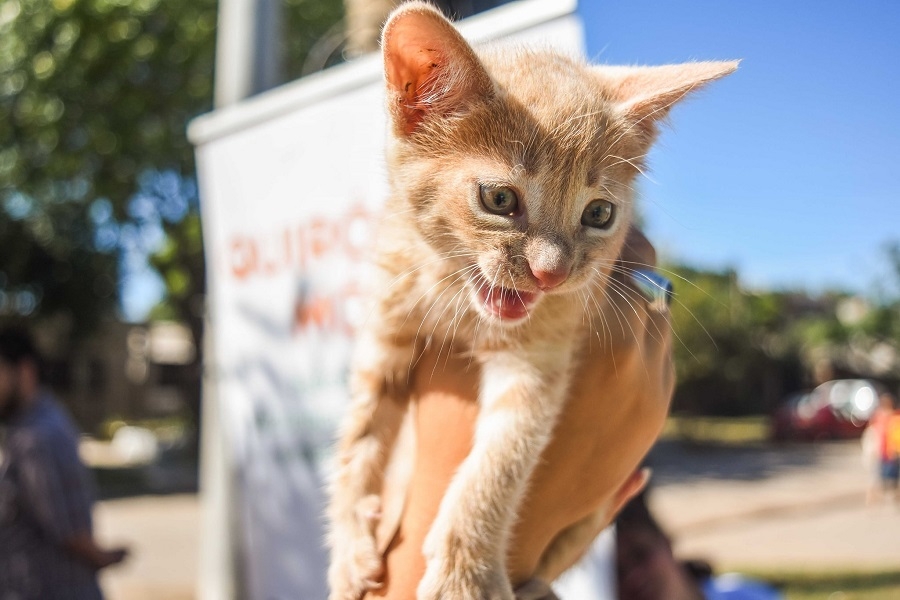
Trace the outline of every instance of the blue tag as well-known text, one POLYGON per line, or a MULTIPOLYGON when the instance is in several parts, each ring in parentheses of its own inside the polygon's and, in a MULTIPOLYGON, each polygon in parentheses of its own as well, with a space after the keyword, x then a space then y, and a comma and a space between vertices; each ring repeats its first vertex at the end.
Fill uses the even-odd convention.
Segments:
POLYGON ((673 292, 673 285, 670 280, 654 271, 646 269, 637 269, 632 272, 631 276, 632 282, 648 303, 650 309, 660 312, 667 310, 670 305, 673 292))

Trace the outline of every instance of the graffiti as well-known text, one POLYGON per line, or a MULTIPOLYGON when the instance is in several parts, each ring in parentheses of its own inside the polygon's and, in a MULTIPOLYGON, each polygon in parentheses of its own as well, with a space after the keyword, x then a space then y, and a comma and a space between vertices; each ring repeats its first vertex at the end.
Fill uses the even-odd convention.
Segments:
POLYGON ((351 281, 329 294, 310 291, 307 286, 302 286, 295 303, 293 319, 293 329, 295 333, 311 328, 323 332, 327 332, 348 337, 352 337, 360 324, 360 312, 358 308, 362 303, 362 290, 357 282, 351 281))
POLYGON ((362 261, 373 238, 374 215, 358 202, 347 211, 328 218, 319 216, 299 224, 291 224, 272 231, 254 234, 237 232, 231 235, 226 243, 226 263, 229 275, 240 281, 248 281, 256 277, 275 277, 287 271, 309 269, 316 263, 335 258, 353 261, 362 261))

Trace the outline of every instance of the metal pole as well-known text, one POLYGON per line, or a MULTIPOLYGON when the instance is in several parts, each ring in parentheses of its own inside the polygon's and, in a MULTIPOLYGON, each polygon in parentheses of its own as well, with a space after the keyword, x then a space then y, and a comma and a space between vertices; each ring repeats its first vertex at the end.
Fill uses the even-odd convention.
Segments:
POLYGON ((208 311, 204 321, 203 349, 204 353, 200 453, 200 487, 201 511, 200 568, 197 597, 201 600, 233 600, 244 595, 237 592, 241 589, 237 559, 236 528, 234 524, 235 508, 233 466, 228 455, 225 431, 222 426, 222 413, 217 392, 217 371, 214 348, 214 333, 208 311))
POLYGON ((281 54, 281 20, 282 5, 280 0, 219 0, 219 11, 214 99, 216 108, 221 108, 272 88, 283 82, 283 74, 281 54))
MULTIPOLYGON (((204 357, 201 430, 200 485, 202 513, 198 594, 199 600, 233 600, 244 597, 241 573, 238 519, 239 500, 233 460, 228 451, 227 432, 223 426, 224 415, 217 392, 218 372, 212 323, 208 311, 205 319, 203 343, 204 357)), ((281 36, 281 0, 220 0, 219 5, 215 74, 214 105, 218 109, 231 105, 282 83, 281 36)), ((212 291, 208 281, 207 290, 212 291)))

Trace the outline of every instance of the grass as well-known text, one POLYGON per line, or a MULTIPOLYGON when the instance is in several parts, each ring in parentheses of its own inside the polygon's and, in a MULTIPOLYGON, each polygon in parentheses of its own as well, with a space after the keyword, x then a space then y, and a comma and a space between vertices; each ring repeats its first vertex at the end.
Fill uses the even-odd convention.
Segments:
POLYGON ((753 571, 747 572, 748 576, 774 584, 782 590, 785 600, 900 600, 900 570, 872 572, 782 572, 772 573, 753 571))
POLYGON ((662 438, 701 443, 739 444, 765 442, 769 440, 770 427, 769 418, 765 416, 731 417, 678 416, 670 416, 667 421, 662 434, 662 438))

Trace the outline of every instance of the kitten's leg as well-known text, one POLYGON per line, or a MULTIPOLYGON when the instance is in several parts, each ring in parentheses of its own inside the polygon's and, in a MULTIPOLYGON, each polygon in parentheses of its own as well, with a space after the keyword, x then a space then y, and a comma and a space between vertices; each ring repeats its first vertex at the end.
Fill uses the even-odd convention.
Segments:
POLYGON ((498 353, 485 362, 482 369, 481 412, 478 418, 472 450, 451 482, 423 548, 427 563, 426 572, 417 592, 418 600, 512 600, 513 594, 505 569, 506 546, 511 526, 525 487, 536 462, 548 440, 563 401, 568 381, 569 348, 557 349, 528 355, 526 351, 498 353))
POLYGON ((328 576, 332 600, 357 600, 365 590, 379 586, 383 573, 382 557, 376 546, 375 530, 380 516, 380 495, 387 460, 400 428, 408 403, 407 379, 412 347, 387 344, 373 335, 360 344, 364 349, 353 375, 351 410, 344 423, 337 453, 338 466, 331 488, 329 512, 331 556, 328 576))
POLYGON ((564 572, 573 566, 584 556, 599 533, 612 522, 625 504, 645 487, 650 475, 650 469, 645 468, 634 472, 619 488, 613 498, 590 514, 565 529, 556 536, 542 556, 534 576, 544 581, 553 581, 564 572))

